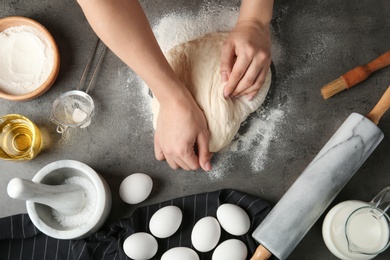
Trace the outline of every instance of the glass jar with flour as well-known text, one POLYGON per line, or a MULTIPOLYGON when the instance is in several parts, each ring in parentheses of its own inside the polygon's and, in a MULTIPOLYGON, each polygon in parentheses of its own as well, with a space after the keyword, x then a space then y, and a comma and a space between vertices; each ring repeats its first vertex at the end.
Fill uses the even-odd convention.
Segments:
POLYGON ((354 200, 350 200, 342 202, 333 207, 327 214, 324 220, 322 228, 322 233, 324 241, 329 250, 337 257, 344 260, 364 259, 371 259, 388 248, 390 241, 390 219, 386 212, 390 206, 390 187, 386 187, 376 196, 369 202, 354 200))

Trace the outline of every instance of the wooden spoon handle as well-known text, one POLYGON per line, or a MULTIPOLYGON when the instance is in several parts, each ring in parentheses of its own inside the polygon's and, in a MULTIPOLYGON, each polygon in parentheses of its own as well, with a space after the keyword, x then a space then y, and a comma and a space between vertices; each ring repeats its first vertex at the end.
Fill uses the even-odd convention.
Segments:
POLYGON ((266 260, 270 258, 272 254, 264 247, 261 245, 259 246, 258 246, 254 254, 250 260, 266 260))
POLYGON ((366 116, 369 119, 375 124, 377 125, 378 124, 380 119, 384 114, 390 107, 390 86, 389 86, 379 101, 375 106, 366 116))
POLYGON ((383 54, 365 65, 359 66, 349 71, 343 75, 342 76, 348 85, 347 88, 351 87, 361 82, 367 78, 371 73, 378 70, 390 65, 390 51, 388 51, 383 54))

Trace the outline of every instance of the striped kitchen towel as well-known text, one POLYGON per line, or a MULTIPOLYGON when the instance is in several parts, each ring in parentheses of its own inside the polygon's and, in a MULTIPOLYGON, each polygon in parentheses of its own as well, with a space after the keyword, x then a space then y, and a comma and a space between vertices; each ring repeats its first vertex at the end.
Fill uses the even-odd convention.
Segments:
POLYGON ((227 203, 236 204, 246 211, 251 220, 251 228, 247 234, 237 237, 229 234, 222 229, 220 243, 231 238, 236 238, 244 242, 248 249, 248 260, 252 256, 257 246, 251 234, 269 212, 270 206, 261 199, 239 191, 230 189, 225 189, 212 192, 191 195, 136 209, 130 217, 121 219, 109 226, 100 230, 89 237, 77 240, 60 240, 45 235, 34 226, 27 214, 14 215, 0 219, 0 260, 22 260, 26 259, 37 260, 61 260, 65 259, 78 260, 100 259, 105 260, 120 260, 129 259, 123 251, 123 243, 126 238, 137 232, 149 232, 149 221, 152 215, 159 209, 168 205, 175 205, 183 211, 183 220, 180 228, 174 235, 165 239, 158 239, 158 251, 153 259, 160 259, 163 253, 171 248, 180 246, 194 249, 202 260, 207 260, 211 259, 213 251, 204 253, 196 251, 191 244, 191 234, 192 228, 198 220, 206 216, 216 217, 217 208, 222 204, 227 203))

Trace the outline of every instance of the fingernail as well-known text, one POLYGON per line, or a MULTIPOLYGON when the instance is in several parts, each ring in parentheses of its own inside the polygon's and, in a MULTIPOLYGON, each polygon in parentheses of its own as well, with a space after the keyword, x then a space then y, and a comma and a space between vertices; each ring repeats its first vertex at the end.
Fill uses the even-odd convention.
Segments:
POLYGON ((247 95, 247 100, 250 101, 255 97, 252 95, 247 95))
POLYGON ((222 72, 221 75, 221 81, 223 82, 227 82, 228 80, 228 73, 226 72, 222 72))
POLYGON ((224 91, 223 94, 225 98, 228 98, 230 95, 231 94, 227 91, 224 91))
POLYGON ((204 166, 206 168, 203 170, 207 171, 210 171, 212 169, 211 164, 210 162, 206 162, 204 166))

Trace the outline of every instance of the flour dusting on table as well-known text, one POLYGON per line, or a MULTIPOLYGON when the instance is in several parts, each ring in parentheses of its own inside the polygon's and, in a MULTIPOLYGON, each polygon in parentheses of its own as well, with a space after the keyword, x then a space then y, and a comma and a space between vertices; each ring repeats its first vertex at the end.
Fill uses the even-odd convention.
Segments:
MULTIPOLYGON (((267 162, 269 148, 272 140, 276 139, 278 134, 277 129, 278 124, 283 120, 285 113, 279 105, 268 107, 263 103, 263 106, 245 121, 242 126, 246 129, 245 133, 238 133, 232 143, 223 150, 216 154, 213 163, 213 169, 207 173, 211 180, 218 180, 224 177, 234 166, 234 160, 237 156, 244 157, 251 170, 256 173, 260 173, 267 162)), ((166 52, 176 45, 199 37, 205 34, 213 32, 229 31, 235 26, 239 11, 239 7, 227 7, 213 8, 211 4, 205 6, 202 10, 195 14, 177 13, 173 12, 163 17, 156 23, 152 25, 152 29, 163 52, 166 52)), ((283 54, 279 44, 273 41, 272 48, 272 56, 273 62, 276 66, 283 54)), ((144 97, 144 101, 148 103, 148 109, 150 109, 151 98, 147 91, 148 89, 145 83, 141 83, 142 91, 144 97)), ((145 115, 151 119, 151 112, 145 112, 145 115)))

